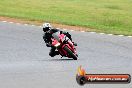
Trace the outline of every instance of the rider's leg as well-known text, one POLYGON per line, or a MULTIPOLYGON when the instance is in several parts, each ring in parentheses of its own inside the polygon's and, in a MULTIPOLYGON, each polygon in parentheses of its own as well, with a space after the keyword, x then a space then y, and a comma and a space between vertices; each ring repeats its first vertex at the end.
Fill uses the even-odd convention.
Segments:
MULTIPOLYGON (((68 33, 65 35, 72 41, 71 35, 68 33)), ((74 46, 77 46, 77 43, 73 42, 74 46)))
POLYGON ((53 57, 56 55, 59 55, 59 51, 54 51, 57 49, 55 47, 51 47, 51 49, 49 53, 50 56, 53 57))

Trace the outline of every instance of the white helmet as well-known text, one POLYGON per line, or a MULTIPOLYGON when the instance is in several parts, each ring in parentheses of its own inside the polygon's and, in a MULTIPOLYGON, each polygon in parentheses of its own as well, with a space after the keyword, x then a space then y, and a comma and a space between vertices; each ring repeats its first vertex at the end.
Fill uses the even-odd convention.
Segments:
POLYGON ((45 32, 50 30, 52 26, 51 27, 50 23, 44 23, 43 26, 43 31, 45 32))

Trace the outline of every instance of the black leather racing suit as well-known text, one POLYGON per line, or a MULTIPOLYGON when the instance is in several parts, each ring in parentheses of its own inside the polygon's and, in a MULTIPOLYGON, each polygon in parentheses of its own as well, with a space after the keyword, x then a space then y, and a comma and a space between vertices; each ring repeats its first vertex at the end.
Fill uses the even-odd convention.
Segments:
POLYGON ((50 49, 49 55, 52 57, 56 56, 54 55, 59 55, 59 52, 54 50, 56 50, 56 48, 52 46, 51 46, 52 42, 51 37, 52 39, 52 34, 56 32, 60 32, 59 31, 64 34, 72 41, 71 35, 67 32, 58 30, 59 29, 51 29, 51 30, 45 33, 44 32, 43 38, 45 42, 47 47, 51 47, 51 51, 50 49))

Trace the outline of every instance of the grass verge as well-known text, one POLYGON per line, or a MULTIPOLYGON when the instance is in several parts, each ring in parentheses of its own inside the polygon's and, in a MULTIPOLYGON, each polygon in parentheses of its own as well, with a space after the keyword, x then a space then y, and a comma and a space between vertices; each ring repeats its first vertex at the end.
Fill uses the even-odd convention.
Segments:
POLYGON ((11 17, 11 18, 22 19, 32 21, 44 22, 43 21, 47 22, 56 23, 74 26, 79 26, 88 28, 87 32, 88 31, 92 31, 108 33, 117 34, 132 35, 132 10, 131 12, 132 6, 132 1, 130 0, 53 0, 55 1, 51 0, 4 0, 0 2, 0 16, 11 17))

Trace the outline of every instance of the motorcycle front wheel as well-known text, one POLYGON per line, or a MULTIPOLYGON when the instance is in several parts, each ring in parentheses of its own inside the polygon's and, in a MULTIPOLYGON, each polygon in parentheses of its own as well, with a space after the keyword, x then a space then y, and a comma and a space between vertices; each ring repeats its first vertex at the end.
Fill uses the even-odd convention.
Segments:
POLYGON ((77 60, 77 56, 66 46, 64 48, 65 52, 66 50, 68 54, 75 60, 77 60))

